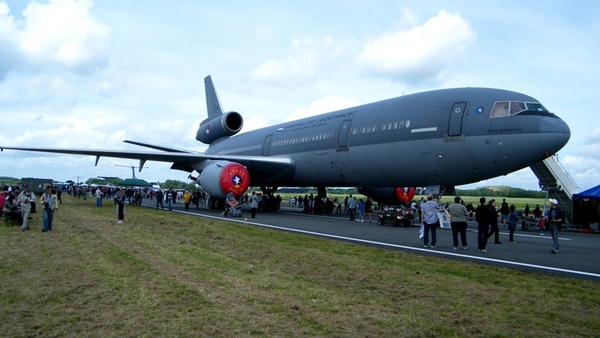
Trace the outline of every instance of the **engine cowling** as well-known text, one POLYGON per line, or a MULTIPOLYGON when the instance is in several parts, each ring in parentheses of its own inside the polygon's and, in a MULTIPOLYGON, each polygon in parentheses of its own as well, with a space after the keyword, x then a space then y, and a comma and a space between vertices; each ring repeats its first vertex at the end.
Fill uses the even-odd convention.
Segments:
POLYGON ((358 192, 364 195, 368 196, 372 198, 376 201, 389 205, 404 204, 409 203, 413 198, 417 190, 413 187, 398 187, 374 188, 362 187, 358 188, 358 192))
POLYGON ((202 121, 197 132, 196 139, 202 143, 209 144, 220 138, 232 136, 238 133, 243 128, 243 119, 240 113, 234 112, 226 112, 210 120, 206 120, 202 121))
POLYGON ((248 170, 242 165, 238 163, 225 161, 214 163, 203 169, 198 178, 198 180, 204 191, 215 198, 225 198, 231 189, 234 195, 238 197, 246 193, 248 189, 250 181, 250 176, 248 170))

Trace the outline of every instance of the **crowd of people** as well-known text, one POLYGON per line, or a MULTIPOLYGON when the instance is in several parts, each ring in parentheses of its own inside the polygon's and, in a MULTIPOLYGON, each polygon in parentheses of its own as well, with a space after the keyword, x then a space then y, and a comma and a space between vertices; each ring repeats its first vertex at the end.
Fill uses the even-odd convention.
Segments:
POLYGON ((42 217, 42 232, 52 231, 52 227, 54 215, 58 211, 59 199, 57 189, 49 185, 45 187, 44 191, 39 198, 31 191, 28 183, 21 186, 15 186, 13 187, 3 186, 0 192, 0 214, 9 222, 19 225, 22 231, 26 231, 31 230, 31 226, 32 214, 38 213, 41 209, 42 217))
MULTIPOLYGON (((440 225, 440 214, 444 215, 449 218, 452 232, 453 250, 459 250, 459 234, 462 249, 468 249, 466 232, 467 228, 467 221, 474 213, 477 224, 477 232, 478 252, 487 254, 487 245, 490 238, 494 237, 494 244, 503 244, 500 240, 499 222, 508 227, 509 233, 509 242, 515 242, 514 234, 522 215, 517 214, 515 205, 509 205, 504 198, 500 207, 494 198, 487 202, 486 197, 481 197, 477 208, 468 208, 460 197, 456 196, 453 203, 443 208, 434 195, 428 195, 426 202, 419 203, 420 219, 422 225, 421 236, 425 248, 436 248, 436 230, 440 225), (431 242, 428 240, 431 232, 431 242)), ((565 221, 565 216, 556 199, 550 199, 550 208, 543 216, 537 205, 533 215, 540 218, 540 228, 547 227, 551 233, 553 242, 551 253, 555 254, 559 252, 558 233, 565 221)), ((528 217, 528 207, 526 207, 525 217, 528 217)))
MULTIPOLYGON (((210 196, 199 189, 193 192, 186 190, 138 188, 123 188, 102 186, 92 187, 71 185, 64 188, 47 186, 39 199, 30 190, 28 185, 2 188, 0 195, 0 209, 4 217, 19 225, 23 232, 31 229, 32 214, 37 212, 38 201, 43 215, 42 232, 52 231, 53 217, 62 201, 61 196, 63 190, 69 195, 85 200, 88 195, 96 197, 96 207, 102 207, 102 200, 112 199, 117 208, 117 224, 123 224, 125 216, 125 205, 141 205, 142 199, 156 200, 156 208, 172 210, 175 203, 182 200, 186 211, 193 204, 198 210, 201 204, 208 204, 210 196)), ((499 223, 509 228, 509 242, 515 242, 514 234, 521 217, 529 217, 530 213, 529 205, 525 206, 524 215, 517 214, 514 204, 509 206, 505 199, 498 205, 495 199, 487 200, 482 196, 477 207, 466 203, 457 195, 454 199, 454 203, 440 204, 435 196, 429 194, 426 199, 413 200, 409 207, 422 225, 420 233, 425 248, 436 248, 437 240, 436 230, 440 225, 440 215, 444 215, 449 219, 452 232, 453 250, 468 249, 466 232, 467 228, 467 220, 474 216, 477 223, 477 244, 479 252, 486 253, 488 241, 493 236, 495 244, 503 244, 500 240, 499 223)), ((368 196, 365 200, 348 195, 344 200, 314 197, 310 195, 290 197, 289 204, 293 207, 300 207, 306 214, 323 213, 348 214, 350 221, 365 222, 372 222, 372 214, 374 210, 383 209, 383 205, 373 201, 368 196)), ((223 216, 232 215, 242 204, 250 205, 251 217, 255 219, 257 212, 278 210, 281 205, 281 196, 252 192, 236 197, 230 192, 227 196, 223 216)), ((549 230, 553 239, 552 254, 559 253, 558 234, 565 220, 565 216, 556 199, 550 199, 551 208, 543 214, 538 204, 530 214, 539 221, 540 228, 549 230)))

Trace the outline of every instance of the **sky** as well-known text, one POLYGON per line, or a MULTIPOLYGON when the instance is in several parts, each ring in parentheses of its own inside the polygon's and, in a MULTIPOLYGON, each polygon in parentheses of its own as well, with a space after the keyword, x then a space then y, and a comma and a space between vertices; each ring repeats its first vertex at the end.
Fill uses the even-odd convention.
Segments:
MULTIPOLYGON (((486 87, 512 90, 532 96, 570 125, 572 138, 558 154, 559 161, 583 191, 600 183, 600 115, 594 111, 600 95, 600 1, 377 1, 373 0, 287 1, 94 1, 90 0, 14 1, 0 0, 0 145, 6 146, 144 150, 121 142, 125 139, 199 151, 207 147, 194 139, 198 124, 207 116, 203 78, 211 75, 224 110, 239 112, 244 118, 243 132, 286 121, 422 91, 458 87, 486 87)), ((82 181, 100 176, 131 177, 131 166, 138 166, 138 160, 102 158, 95 167, 95 157, 8 151, 0 152, 0 176, 52 178, 57 181, 82 181)), ((539 191, 538 180, 529 168, 508 175, 458 187, 464 189, 499 185, 539 191)), ((170 163, 147 162, 138 177, 150 181, 187 180, 188 173, 169 169, 170 163)))

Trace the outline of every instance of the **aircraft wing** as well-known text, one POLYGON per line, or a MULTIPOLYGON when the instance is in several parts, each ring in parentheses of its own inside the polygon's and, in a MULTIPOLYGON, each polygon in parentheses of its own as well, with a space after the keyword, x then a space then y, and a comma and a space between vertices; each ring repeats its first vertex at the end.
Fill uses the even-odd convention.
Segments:
POLYGON ((227 161, 240 163, 246 167, 253 177, 259 179, 263 176, 268 175, 272 175, 283 172, 293 172, 294 164, 291 158, 287 157, 265 156, 250 156, 220 155, 208 154, 200 152, 186 152, 179 150, 164 148, 162 152, 117 150, 79 149, 28 147, 10 147, 0 146, 0 151, 9 150, 15 150, 39 152, 64 154, 83 155, 95 156, 97 164, 100 157, 108 157, 134 159, 140 160, 140 170, 146 161, 169 162, 173 163, 171 168, 189 172, 196 170, 201 171, 204 166, 204 163, 212 161, 227 161))

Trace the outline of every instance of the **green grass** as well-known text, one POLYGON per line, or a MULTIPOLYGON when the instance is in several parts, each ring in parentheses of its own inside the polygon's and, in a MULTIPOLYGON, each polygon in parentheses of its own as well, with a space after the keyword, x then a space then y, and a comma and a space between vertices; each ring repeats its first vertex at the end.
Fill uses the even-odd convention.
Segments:
MULTIPOLYGON (((41 233, 40 228, 23 233, 16 227, 0 227, 0 335, 8 337, 34 336, 113 337, 133 336, 140 337, 290 336, 371 337, 595 337, 600 331, 600 285, 593 281, 558 277, 402 252, 194 217, 139 207, 128 207, 125 225, 115 225, 115 210, 111 203, 96 209, 93 200, 80 201, 65 196, 51 233, 41 233)), ((42 224, 38 213, 32 222, 42 224)))

